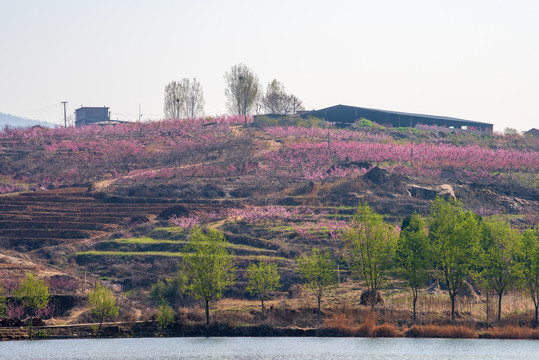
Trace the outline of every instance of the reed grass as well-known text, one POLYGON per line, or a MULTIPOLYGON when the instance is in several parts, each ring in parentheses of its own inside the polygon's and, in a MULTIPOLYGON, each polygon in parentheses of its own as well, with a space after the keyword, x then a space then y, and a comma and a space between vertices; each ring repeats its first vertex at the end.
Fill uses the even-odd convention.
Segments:
POLYGON ((376 324, 376 313, 371 309, 353 309, 348 306, 344 306, 344 307, 333 312, 331 316, 324 321, 323 328, 337 333, 344 336, 373 337, 395 337, 400 335, 398 329, 393 325, 388 323, 384 323, 378 326, 376 324))
POLYGON ((521 327, 509 325, 499 327, 494 327, 487 330, 482 333, 482 337, 486 338, 507 339, 539 339, 539 329, 534 329, 527 327, 521 327))
POLYGON ((419 338, 477 338, 478 336, 477 332, 473 329, 469 327, 465 326, 445 325, 429 325, 414 325, 404 333, 406 337, 419 338))

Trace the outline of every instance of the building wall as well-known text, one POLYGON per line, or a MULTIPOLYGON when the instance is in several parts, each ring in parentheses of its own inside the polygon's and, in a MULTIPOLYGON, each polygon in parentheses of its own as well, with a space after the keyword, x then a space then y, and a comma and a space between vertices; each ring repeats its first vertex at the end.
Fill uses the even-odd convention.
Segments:
POLYGON ((87 125, 99 122, 110 121, 109 111, 109 107, 82 107, 75 110, 75 125, 80 126, 87 125))
POLYGON ((306 117, 311 116, 322 118, 328 121, 344 125, 350 124, 361 118, 367 119, 383 125, 390 125, 393 127, 414 127, 418 124, 458 128, 467 127, 479 128, 483 131, 493 131, 493 125, 491 124, 469 121, 450 118, 438 117, 416 114, 408 114, 379 110, 362 108, 347 106, 335 106, 328 108, 310 112, 302 115, 306 117))

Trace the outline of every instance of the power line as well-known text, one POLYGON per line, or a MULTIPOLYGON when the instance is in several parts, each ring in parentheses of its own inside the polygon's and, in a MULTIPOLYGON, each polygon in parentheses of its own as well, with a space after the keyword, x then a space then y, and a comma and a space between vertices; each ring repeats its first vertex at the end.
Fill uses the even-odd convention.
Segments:
POLYGON ((56 108, 61 104, 55 103, 53 104, 42 107, 30 110, 27 111, 22 113, 22 115, 27 116, 35 115, 51 111, 54 109, 52 108, 56 108))

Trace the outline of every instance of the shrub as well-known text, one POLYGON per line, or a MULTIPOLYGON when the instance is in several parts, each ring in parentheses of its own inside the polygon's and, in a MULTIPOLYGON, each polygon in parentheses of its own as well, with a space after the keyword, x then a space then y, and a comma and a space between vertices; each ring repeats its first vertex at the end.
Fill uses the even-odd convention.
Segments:
POLYGON ((398 332, 394 325, 386 323, 384 323, 374 329, 373 334, 374 337, 396 337, 398 334, 398 332))
POLYGON ((157 307, 156 316, 156 321, 158 326, 159 332, 160 333, 174 322, 174 318, 175 316, 173 311, 166 301, 162 301, 158 308, 157 307))

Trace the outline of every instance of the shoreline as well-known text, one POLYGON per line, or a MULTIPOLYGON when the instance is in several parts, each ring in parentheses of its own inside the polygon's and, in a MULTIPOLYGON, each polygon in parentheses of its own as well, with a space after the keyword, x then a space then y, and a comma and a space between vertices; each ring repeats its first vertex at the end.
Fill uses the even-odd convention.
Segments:
MULTIPOLYGON (((342 338, 346 337, 397 338, 493 339, 539 340, 539 329, 534 329, 523 327, 506 326, 498 328, 494 327, 489 329, 472 329, 466 326, 444 325, 435 326, 431 325, 417 325, 407 328, 387 330, 391 325, 383 324, 373 329, 369 332, 358 329, 354 332, 341 329, 323 327, 315 328, 275 327, 267 325, 232 326, 225 324, 212 324, 208 326, 201 324, 174 324, 160 332, 153 321, 145 322, 104 324, 99 335, 94 332, 98 324, 89 324, 42 326, 34 328, 34 340, 61 339, 100 339, 123 338, 192 337, 331 337, 342 338)), ((29 340, 26 327, 2 327, 0 331, 0 341, 8 341, 29 340)))

